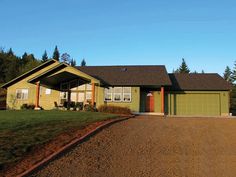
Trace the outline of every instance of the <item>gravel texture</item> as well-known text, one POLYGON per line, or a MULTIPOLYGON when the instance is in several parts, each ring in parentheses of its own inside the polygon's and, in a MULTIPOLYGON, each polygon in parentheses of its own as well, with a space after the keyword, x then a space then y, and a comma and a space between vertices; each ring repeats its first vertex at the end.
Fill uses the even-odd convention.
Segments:
POLYGON ((103 130, 85 142, 77 146, 61 157, 52 162, 32 176, 49 177, 236 177, 236 119, 206 118, 161 118, 153 116, 140 116, 129 120, 115 124, 103 130))

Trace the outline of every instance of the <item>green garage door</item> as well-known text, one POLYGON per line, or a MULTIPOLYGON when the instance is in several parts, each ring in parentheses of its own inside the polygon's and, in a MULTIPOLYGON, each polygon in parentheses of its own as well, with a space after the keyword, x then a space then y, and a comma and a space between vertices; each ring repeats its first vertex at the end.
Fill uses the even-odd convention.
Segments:
POLYGON ((210 115, 208 116, 216 115, 220 115, 220 94, 214 93, 216 94, 202 93, 188 93, 184 94, 174 94, 174 114, 177 115, 210 115))

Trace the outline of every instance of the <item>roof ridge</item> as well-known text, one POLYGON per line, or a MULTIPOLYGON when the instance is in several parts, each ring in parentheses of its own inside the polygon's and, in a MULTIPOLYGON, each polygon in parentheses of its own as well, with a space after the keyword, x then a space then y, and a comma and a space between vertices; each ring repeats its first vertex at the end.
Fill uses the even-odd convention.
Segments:
POLYGON ((165 67, 165 65, 96 65, 98 66, 92 65, 94 66, 75 66, 78 67, 151 67, 160 66, 158 67, 162 66, 165 67))

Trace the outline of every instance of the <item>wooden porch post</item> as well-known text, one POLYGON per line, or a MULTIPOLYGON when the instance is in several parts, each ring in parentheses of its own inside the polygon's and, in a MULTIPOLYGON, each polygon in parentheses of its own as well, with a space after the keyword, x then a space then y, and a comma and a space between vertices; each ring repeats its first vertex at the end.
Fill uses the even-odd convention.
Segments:
POLYGON ((95 106, 95 83, 92 83, 92 106, 95 106))
POLYGON ((164 113, 165 108, 164 97, 164 88, 162 85, 161 90, 161 113, 165 114, 164 113))
POLYGON ((71 104, 71 91, 72 90, 68 89, 67 94, 67 110, 70 110, 71 104))
POLYGON ((39 105, 40 91, 40 82, 39 80, 36 84, 36 95, 35 106, 35 110, 39 110, 40 109, 39 105))

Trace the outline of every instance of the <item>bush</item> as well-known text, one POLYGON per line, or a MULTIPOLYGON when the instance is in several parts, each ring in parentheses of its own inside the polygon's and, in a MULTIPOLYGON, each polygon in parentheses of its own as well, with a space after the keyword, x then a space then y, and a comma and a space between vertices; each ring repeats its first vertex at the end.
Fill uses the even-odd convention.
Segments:
POLYGON ((91 104, 88 104, 84 105, 84 110, 90 112, 97 112, 97 109, 93 106, 91 104))
POLYGON ((127 107, 116 106, 106 105, 101 105, 103 106, 99 106, 98 111, 101 112, 107 113, 120 114, 124 114, 128 115, 132 114, 130 109, 127 107))
POLYGON ((83 102, 77 102, 75 106, 77 109, 81 111, 82 109, 83 111, 83 102))
POLYGON ((22 110, 33 110, 35 107, 35 105, 33 104, 23 104, 21 107, 22 110))

